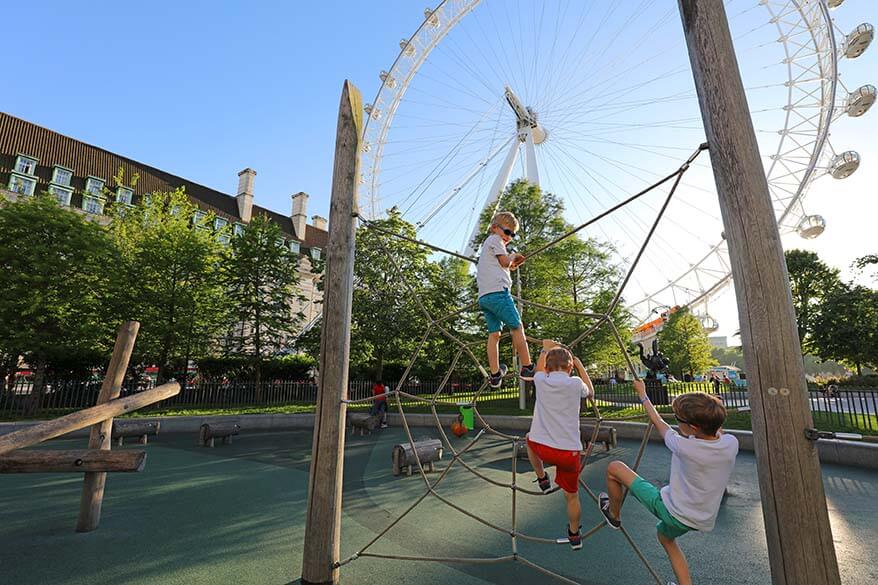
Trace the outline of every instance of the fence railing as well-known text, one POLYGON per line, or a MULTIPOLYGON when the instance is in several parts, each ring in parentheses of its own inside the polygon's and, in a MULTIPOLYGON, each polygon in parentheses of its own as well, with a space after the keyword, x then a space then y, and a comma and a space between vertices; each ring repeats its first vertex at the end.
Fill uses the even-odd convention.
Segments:
MULTIPOLYGON (((289 405, 310 405, 316 403, 317 387, 313 382, 305 380, 268 380, 256 385, 253 381, 215 380, 188 384, 175 396, 142 410, 144 412, 171 409, 215 409, 275 407, 289 405)), ((34 396, 32 382, 20 380, 10 389, 0 389, 0 419, 49 418, 95 405, 101 382, 94 380, 50 380, 39 397, 34 396)), ((816 427, 827 424, 878 433, 878 388, 840 387, 833 393, 809 389, 809 398, 816 427)), ((595 386, 597 404, 606 418, 630 417, 643 413, 643 407, 630 383, 600 384, 595 386)), ((442 389, 438 399, 447 403, 468 402, 483 384, 481 379, 450 380, 442 389)), ((504 388, 483 392, 479 398, 481 404, 494 403, 515 413, 519 390, 512 379, 504 388)), ((666 384, 661 393, 652 399, 655 404, 668 403, 679 394, 695 391, 714 393, 714 386, 708 382, 679 383, 666 384)), ((724 384, 717 393, 729 409, 747 409, 750 405, 748 389, 724 384)), ((405 382, 400 390, 413 396, 429 398, 440 388, 438 381, 405 382)), ((372 395, 372 380, 352 380, 349 385, 349 400, 369 399, 372 395)), ((122 397, 149 389, 152 385, 132 382, 123 386, 122 397)), ((402 397, 403 404, 409 406, 425 406, 420 400, 402 397)), ((389 380, 384 383, 392 390, 397 388, 397 381, 389 380)), ((359 407, 367 408, 370 402, 364 402, 359 407)))

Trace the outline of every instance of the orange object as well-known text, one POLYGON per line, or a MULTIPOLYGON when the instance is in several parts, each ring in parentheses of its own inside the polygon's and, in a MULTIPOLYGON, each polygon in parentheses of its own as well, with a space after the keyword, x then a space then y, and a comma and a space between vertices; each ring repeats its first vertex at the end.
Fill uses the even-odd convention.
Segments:
POLYGON ((454 421, 451 426, 451 430, 454 435, 458 437, 461 437, 467 434, 468 430, 460 421, 454 421))

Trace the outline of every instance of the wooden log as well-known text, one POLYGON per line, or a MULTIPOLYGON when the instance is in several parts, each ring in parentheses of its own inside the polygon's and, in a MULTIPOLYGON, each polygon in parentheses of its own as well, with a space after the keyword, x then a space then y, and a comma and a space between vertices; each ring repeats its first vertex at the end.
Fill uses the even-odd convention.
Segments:
POLYGON ((116 440, 117 446, 123 446, 125 438, 134 437, 138 437, 140 445, 144 445, 148 443, 148 435, 158 435, 160 428, 160 421, 126 421, 115 420, 112 429, 112 438, 116 440))
MULTIPOLYGON (((119 397, 125 374, 140 326, 139 322, 127 321, 121 325, 118 331, 113 353, 97 400, 99 406, 119 397)), ((79 517, 76 528, 76 532, 86 532, 96 529, 99 524, 106 478, 106 472, 90 472, 85 475, 81 497, 79 517)), ((89 449, 111 450, 112 418, 108 418, 93 426, 90 432, 89 449)))
POLYGON ((341 401, 346 398, 349 372, 350 328, 352 301, 357 202, 357 190, 360 177, 359 166, 363 118, 362 98, 358 89, 345 80, 340 101, 330 209, 329 236, 324 280, 325 285, 318 396, 313 439, 301 579, 303 585, 338 583, 338 568, 334 565, 339 559, 346 404, 341 401))
POLYGON ((181 386, 175 382, 170 382, 161 386, 133 395, 118 399, 29 427, 0 436, 0 455, 45 441, 94 424, 111 417, 130 412, 178 394, 181 386))
POLYGON ((146 452, 137 450, 117 451, 89 450, 58 450, 16 451, 0 456, 0 473, 39 473, 62 472, 139 472, 143 470, 146 462, 146 452))
MULTIPOLYGON (((804 431, 813 425, 800 346, 784 257, 771 199, 729 31, 722 0, 678 0, 716 183, 735 287, 748 380, 752 426, 772 580, 775 585, 839 585, 840 579, 815 442, 806 439, 804 431)), ((817 8, 826 12, 825 2, 817 8)))
POLYGON ((215 438, 222 438, 224 444, 230 444, 232 441, 231 437, 238 434, 241 428, 239 424, 235 422, 230 422, 224 421, 222 422, 205 423, 201 425, 199 432, 199 442, 202 446, 209 447, 215 447, 215 438))
POLYGON ((371 431, 376 430, 380 425, 381 416, 379 415, 369 416, 360 415, 349 417, 352 430, 359 432, 360 436, 364 436, 371 433, 371 431))
MULTIPOLYGON (((617 430, 613 427, 602 425, 599 429, 596 439, 596 442, 603 443, 606 451, 617 446, 617 430)), ((594 426, 581 426, 581 440, 584 446, 585 446, 591 441, 594 430, 594 426)))
POLYGON ((414 442, 415 450, 410 443, 395 445, 392 450, 392 472, 394 476, 398 476, 402 470, 406 471, 407 475, 412 475, 413 471, 417 469, 417 460, 414 455, 416 451, 418 458, 427 471, 433 471, 433 462, 441 460, 444 454, 444 449, 442 443, 439 439, 421 439, 414 442))

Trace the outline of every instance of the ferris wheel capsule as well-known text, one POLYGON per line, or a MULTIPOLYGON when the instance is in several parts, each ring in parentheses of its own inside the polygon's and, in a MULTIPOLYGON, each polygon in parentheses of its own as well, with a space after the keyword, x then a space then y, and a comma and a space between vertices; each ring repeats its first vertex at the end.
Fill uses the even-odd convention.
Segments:
POLYGON ((409 41, 405 39, 401 39, 399 43, 403 55, 407 57, 413 57, 416 51, 414 46, 409 41))
POLYGON ((834 9, 839 7, 840 6, 844 3, 844 0, 828 0, 827 4, 830 9, 834 9))
POLYGON ((842 179, 846 178, 852 174, 858 169, 860 162, 860 157, 858 153, 854 151, 846 151, 837 155, 830 160, 829 173, 836 179, 842 179))
POLYGON ((395 78, 386 71, 382 70, 379 76, 380 80, 389 88, 395 88, 397 84, 395 78))
POLYGON ((855 28, 852 32, 847 35, 844 48, 844 54, 847 58, 852 59, 859 57, 868 48, 874 37, 874 26, 868 23, 862 23, 855 28))
POLYGON ((876 100, 876 87, 872 85, 864 85, 849 94, 845 106, 845 112, 851 117, 857 117, 861 116, 867 112, 876 100))
POLYGON ((434 28, 439 28, 440 22, 437 11, 433 10, 428 7, 424 11, 424 15, 427 23, 434 28))
POLYGON ((377 120, 381 118, 381 111, 379 108, 375 108, 372 104, 366 104, 364 107, 364 111, 373 119, 377 120))
POLYGON ((820 215, 809 215, 802 218, 802 219, 797 227, 797 231, 800 236, 805 239, 814 239, 823 233, 826 227, 826 220, 820 215))
POLYGON ((719 327, 717 320, 708 314, 703 314, 698 317, 701 323, 702 328, 708 333, 715 332, 719 327))

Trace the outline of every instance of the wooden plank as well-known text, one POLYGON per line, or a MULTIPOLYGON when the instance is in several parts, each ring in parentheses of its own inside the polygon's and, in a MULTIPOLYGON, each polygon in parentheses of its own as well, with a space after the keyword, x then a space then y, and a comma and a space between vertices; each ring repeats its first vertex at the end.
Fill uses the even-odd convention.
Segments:
POLYGON ((0 435, 0 455, 45 441, 94 424, 111 417, 134 411, 177 394, 180 390, 180 385, 176 382, 170 382, 161 386, 123 398, 118 399, 29 427, 8 434, 0 435))
POLYGON ((681 14, 710 153, 728 245, 736 294, 749 387, 755 449, 772 579, 775 585, 838 585, 840 580, 815 442, 806 439, 804 433, 812 424, 799 341, 782 247, 766 180, 729 31, 722 0, 679 0, 681 14))
MULTIPOLYGON (((104 404, 119 397, 126 370, 134 347, 140 324, 135 321, 127 321, 120 326, 109 365, 96 404, 104 404)), ((85 475, 80 505, 80 510, 76 528, 76 532, 86 532, 96 529, 99 523, 106 478, 106 472, 90 472, 85 475)), ((90 433, 89 444, 90 449, 110 450, 113 420, 109 417, 93 426, 90 433)))
POLYGON ((347 397, 356 224, 354 214, 357 210, 357 191, 359 180, 359 161, 363 106, 360 91, 349 82, 345 81, 340 101, 333 175, 325 279, 323 322, 321 341, 320 374, 311 463, 301 582, 305 585, 338 583, 338 569, 333 565, 339 560, 342 493, 343 453, 345 433, 346 404, 341 401, 347 397))
POLYGON ((117 451, 89 450, 64 450, 16 451, 0 456, 0 473, 39 473, 62 472, 139 472, 143 470, 146 462, 146 452, 133 450, 117 451))

